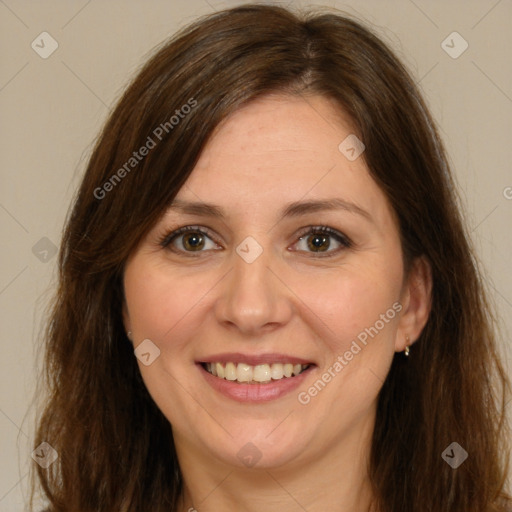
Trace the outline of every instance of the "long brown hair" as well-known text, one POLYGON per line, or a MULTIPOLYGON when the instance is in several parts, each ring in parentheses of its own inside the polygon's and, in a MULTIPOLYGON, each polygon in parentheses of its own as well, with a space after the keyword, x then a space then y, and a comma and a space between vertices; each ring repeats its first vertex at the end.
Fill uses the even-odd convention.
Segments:
POLYGON ((277 6, 248 5, 210 15, 185 28, 157 51, 123 94, 98 139, 66 225, 59 258, 59 285, 46 333, 45 384, 48 394, 39 422, 35 447, 45 440, 60 456, 47 470, 35 465, 39 482, 53 512, 128 512, 176 510, 183 486, 170 425, 146 391, 122 323, 123 269, 126 261, 184 184, 212 132, 224 118, 251 100, 273 92, 304 95, 318 94, 334 99, 349 116, 366 148, 364 157, 369 170, 396 212, 406 261, 423 255, 432 266, 433 292, 431 315, 409 358, 397 354, 380 394, 369 471, 380 512, 486 512, 506 510, 507 428, 504 412, 509 383, 498 358, 492 317, 470 240, 462 223, 455 188, 435 125, 412 78, 384 43, 359 23, 333 12, 297 14, 277 6), (455 470, 442 459, 442 452, 455 441, 469 453, 467 460, 455 470))

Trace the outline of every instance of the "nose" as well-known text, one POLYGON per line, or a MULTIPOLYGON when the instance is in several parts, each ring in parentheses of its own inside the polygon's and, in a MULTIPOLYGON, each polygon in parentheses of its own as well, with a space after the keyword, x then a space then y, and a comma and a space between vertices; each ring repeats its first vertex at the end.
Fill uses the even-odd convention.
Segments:
POLYGON ((262 334, 275 330, 289 322, 293 313, 292 294, 279 277, 279 265, 269 252, 264 250, 254 261, 250 262, 234 252, 232 269, 221 283, 215 307, 215 314, 217 319, 224 327, 246 335, 262 334))

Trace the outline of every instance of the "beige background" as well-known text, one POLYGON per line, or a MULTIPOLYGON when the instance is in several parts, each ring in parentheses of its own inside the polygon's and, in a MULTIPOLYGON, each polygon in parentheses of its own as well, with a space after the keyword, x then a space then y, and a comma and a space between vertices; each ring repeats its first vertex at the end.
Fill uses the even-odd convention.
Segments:
MULTIPOLYGON (((0 369, 0 512, 24 509, 32 432, 30 407, 36 369, 36 341, 44 308, 54 284, 56 259, 51 250, 57 246, 68 205, 79 180, 93 140, 124 85, 154 46, 197 16, 240 2, 212 0, 124 1, 44 1, 0 0, 1 57, 0 62, 1 155, 0 222, 2 246, 0 274, 1 342, 0 369), (58 42, 58 49, 46 59, 41 58, 30 45, 45 30, 58 42)), ((502 344, 510 369, 510 335, 512 331, 512 279, 510 271, 512 246, 510 223, 512 212, 511 134, 512 106, 512 3, 508 0, 393 0, 326 2, 375 25, 377 31, 405 61, 420 84, 444 137, 467 209, 467 221, 488 274, 488 282, 503 322, 502 344), (441 42, 455 30, 470 44, 467 50, 454 60, 442 49, 441 42)), ((461 48, 461 41, 454 40, 454 51, 461 48)), ((304 5, 314 2, 293 2, 304 5)))

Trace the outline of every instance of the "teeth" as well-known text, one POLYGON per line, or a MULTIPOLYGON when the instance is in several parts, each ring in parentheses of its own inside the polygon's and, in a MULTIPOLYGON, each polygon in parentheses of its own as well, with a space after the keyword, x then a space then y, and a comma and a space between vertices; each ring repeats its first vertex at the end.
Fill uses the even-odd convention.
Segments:
POLYGON ((238 382, 249 382, 253 380, 253 370, 251 366, 246 364, 240 363, 237 365, 236 372, 238 382))
POLYGON ((237 376, 236 369, 234 363, 230 362, 226 364, 225 371, 225 378, 228 380, 232 381, 237 380, 237 376))
POLYGON ((268 383, 272 381, 299 375, 303 371, 310 366, 307 365, 287 363, 262 364, 253 366, 243 363, 236 364, 232 362, 226 363, 206 363, 204 366, 209 373, 222 379, 244 383, 268 383))
POLYGON ((277 380, 282 379, 284 375, 283 369, 283 365, 281 363, 278 363, 271 365, 271 375, 272 379, 277 380))
POLYGON ((271 380, 271 373, 270 366, 267 364, 261 364, 263 365, 258 365, 254 367, 253 378, 254 381, 259 382, 270 382, 271 380))

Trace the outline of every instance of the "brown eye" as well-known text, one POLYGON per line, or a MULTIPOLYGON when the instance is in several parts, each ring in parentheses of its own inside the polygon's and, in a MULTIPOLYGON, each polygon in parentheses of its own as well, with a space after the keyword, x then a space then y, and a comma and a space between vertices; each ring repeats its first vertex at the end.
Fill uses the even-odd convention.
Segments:
POLYGON ((318 251, 323 252, 330 248, 330 241, 329 236, 323 235, 318 235, 308 235, 307 240, 308 247, 313 251, 318 251))
POLYGON ((218 250, 220 247, 205 230, 194 226, 185 226, 167 235, 160 243, 161 246, 178 253, 200 253, 209 250, 218 250))
POLYGON ((199 233, 187 233, 182 236, 182 243, 183 247, 187 250, 194 251, 200 250, 204 247, 205 243, 204 237, 199 233))
POLYGON ((300 236, 298 242, 295 243, 295 250, 308 253, 318 254, 323 253, 322 255, 329 256, 334 255, 347 248, 352 246, 350 239, 341 233, 333 229, 326 226, 308 227, 300 236))

